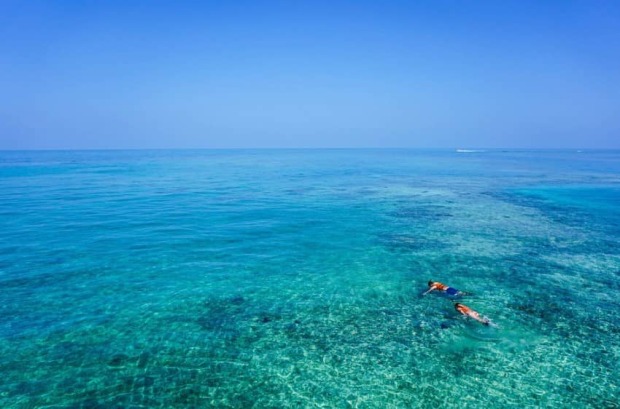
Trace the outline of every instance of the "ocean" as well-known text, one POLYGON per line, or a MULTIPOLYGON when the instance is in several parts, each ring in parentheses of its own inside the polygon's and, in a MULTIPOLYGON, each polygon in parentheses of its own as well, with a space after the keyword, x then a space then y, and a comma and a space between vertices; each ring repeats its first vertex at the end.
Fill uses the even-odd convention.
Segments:
POLYGON ((620 151, 408 150, 318 150, 3 151, 0 160, 0 408, 406 408, 528 408, 619 408, 620 388, 620 151), (421 296, 431 279, 471 293, 456 300, 436 292, 421 296), (498 327, 487 327, 454 311, 455 300, 490 318, 498 327))

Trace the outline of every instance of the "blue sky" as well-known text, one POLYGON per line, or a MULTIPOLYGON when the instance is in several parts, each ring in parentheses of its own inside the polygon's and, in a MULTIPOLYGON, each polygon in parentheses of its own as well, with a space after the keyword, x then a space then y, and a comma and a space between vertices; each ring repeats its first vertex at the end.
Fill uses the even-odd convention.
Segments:
POLYGON ((620 2, 616 1, 270 1, 43 1, 5 0, 0 2, 0 149, 357 147, 620 148, 620 2))

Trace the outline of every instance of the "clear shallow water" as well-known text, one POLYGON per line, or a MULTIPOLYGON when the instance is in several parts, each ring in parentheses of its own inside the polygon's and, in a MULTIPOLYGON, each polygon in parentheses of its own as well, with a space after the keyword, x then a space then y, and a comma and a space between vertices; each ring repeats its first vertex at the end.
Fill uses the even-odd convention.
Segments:
POLYGON ((0 152, 0 374, 0 406, 5 408, 178 407, 517 407, 618 407, 620 355, 620 151, 471 152, 380 150, 235 151, 0 152), (492 318, 501 328, 487 328, 458 316, 450 300, 435 294, 419 297, 431 278, 474 293, 462 302, 492 318))

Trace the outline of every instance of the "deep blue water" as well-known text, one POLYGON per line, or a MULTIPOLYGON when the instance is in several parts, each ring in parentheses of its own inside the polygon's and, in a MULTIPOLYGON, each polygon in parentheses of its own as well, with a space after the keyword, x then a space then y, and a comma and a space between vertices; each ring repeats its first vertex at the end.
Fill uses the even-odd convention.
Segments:
POLYGON ((495 151, 473 152, 393 150, 198 150, 194 151, 78 151, 0 152, 0 374, 0 408, 188 407, 395 407, 553 407, 618 408, 620 355, 620 151, 495 151), (434 293, 421 297, 430 278, 473 293, 460 301, 492 319, 500 328, 488 328, 458 315, 450 299, 434 293))

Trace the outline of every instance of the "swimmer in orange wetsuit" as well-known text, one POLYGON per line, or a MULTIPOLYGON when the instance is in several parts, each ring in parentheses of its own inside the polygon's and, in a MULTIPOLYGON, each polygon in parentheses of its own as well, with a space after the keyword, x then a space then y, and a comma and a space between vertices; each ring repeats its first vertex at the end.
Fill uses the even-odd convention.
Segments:
POLYGON ((497 326, 491 322, 487 317, 483 317, 477 312, 471 309, 465 305, 459 303, 455 303, 455 309, 462 314, 478 321, 487 326, 491 325, 492 326, 497 326))
POLYGON ((434 290, 442 291, 451 296, 467 295, 468 293, 463 292, 451 287, 445 285, 439 282, 431 281, 429 281, 428 284, 429 289, 425 292, 422 294, 425 295, 429 293, 434 290))

